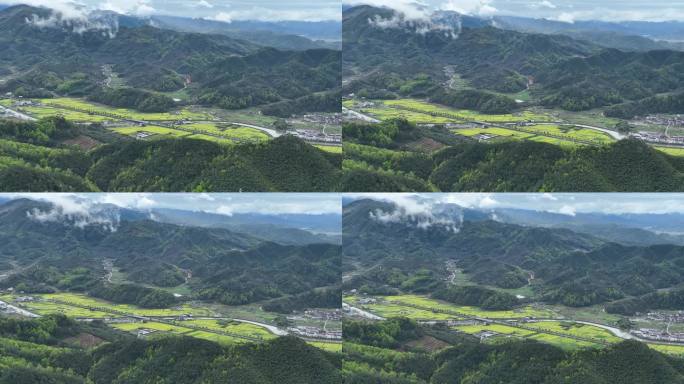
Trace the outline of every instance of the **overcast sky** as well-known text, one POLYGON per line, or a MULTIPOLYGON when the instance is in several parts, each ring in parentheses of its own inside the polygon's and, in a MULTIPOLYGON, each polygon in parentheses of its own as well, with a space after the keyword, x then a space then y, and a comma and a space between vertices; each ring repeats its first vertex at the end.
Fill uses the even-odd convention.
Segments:
POLYGON ((538 18, 544 18, 568 22, 583 20, 623 21, 627 20, 656 21, 675 20, 684 21, 684 0, 346 0, 345 4, 359 4, 384 5, 401 9, 412 13, 417 4, 433 9, 453 10, 462 13, 481 16, 504 15, 513 15, 538 18))
POLYGON ((120 194, 95 193, 90 194, 0 194, 3 198, 27 198, 50 201, 75 212, 86 210, 93 204, 100 203, 114 204, 120 207, 142 210, 148 210, 154 208, 168 208, 193 211, 203 211, 228 215, 239 213, 285 214, 341 214, 341 204, 340 195, 334 194, 265 193, 223 194, 169 194, 165 193, 149 194, 124 193, 120 194))
POLYGON ((648 214, 684 213, 684 194, 669 194, 665 193, 643 194, 591 194, 586 194, 349 194, 348 196, 356 198, 369 198, 394 202, 413 211, 420 211, 429 208, 432 203, 452 203, 463 207, 484 209, 509 208, 543 211, 572 215, 579 213, 598 213, 625 214, 629 213, 648 214))
POLYGON ((148 16, 154 14, 159 14, 212 19, 224 21, 239 20, 253 20, 272 21, 291 20, 308 21, 341 20, 341 0, 335 0, 170 0, 0 0, 0 4, 22 4, 39 5, 68 11, 74 8, 74 3, 93 9, 104 9, 137 16, 148 16))

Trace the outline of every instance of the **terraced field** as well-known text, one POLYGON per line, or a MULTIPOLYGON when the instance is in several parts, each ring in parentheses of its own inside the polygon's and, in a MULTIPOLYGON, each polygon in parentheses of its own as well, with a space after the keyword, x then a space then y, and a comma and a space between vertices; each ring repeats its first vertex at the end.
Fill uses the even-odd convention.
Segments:
POLYGON ((382 317, 395 317, 399 316, 411 318, 417 320, 450 320, 468 317, 482 317, 494 319, 543 318, 552 318, 554 314, 550 311, 531 307, 524 307, 519 309, 506 311, 490 311, 468 306, 460 306, 417 295, 401 295, 397 296, 378 296, 376 303, 364 304, 359 304, 360 297, 354 296, 345 296, 343 300, 351 305, 360 307, 372 313, 382 317))
POLYGON ((186 108, 171 112, 157 113, 143 113, 132 109, 122 108, 116 108, 89 102, 81 99, 71 98, 54 98, 52 99, 38 99, 37 101, 44 105, 60 109, 71 110, 77 110, 82 112, 98 114, 110 114, 120 118, 149 121, 166 121, 189 120, 199 121, 209 119, 209 116, 203 113, 193 112, 186 108))
POLYGON ((53 313, 59 313, 69 317, 82 318, 105 318, 120 317, 111 313, 88 309, 59 303, 44 301, 35 301, 33 302, 22 303, 22 307, 31 312, 41 315, 45 315, 53 313))
POLYGON ((139 133, 153 134, 145 139, 155 139, 167 137, 180 137, 200 139, 225 143, 233 143, 236 141, 257 141, 268 140, 269 136, 262 132, 254 128, 233 126, 229 128, 221 128, 215 124, 203 123, 195 123, 178 126, 178 129, 155 126, 150 125, 143 127, 114 127, 109 129, 113 131, 126 136, 135 136, 139 133))
POLYGON ((80 123, 99 123, 113 120, 112 118, 83 112, 69 110, 47 106, 25 106, 16 108, 17 110, 37 119, 55 116, 61 116, 68 120, 80 123))
POLYGON ((212 316, 211 311, 204 307, 197 307, 186 304, 184 304, 172 309, 148 309, 126 304, 116 304, 79 294, 69 293, 58 293, 52 294, 37 295, 47 300, 54 300, 64 304, 74 304, 74 306, 82 306, 97 309, 107 309, 113 311, 142 316, 159 317, 168 316, 172 317, 190 314, 194 316, 212 316))
MULTIPOLYGON (((483 332, 493 332, 497 334, 496 336, 487 337, 487 341, 495 342, 503 338, 513 337, 518 338, 527 338, 554 345, 567 350, 586 348, 594 348, 601 347, 601 344, 555 335, 514 327, 497 324, 492 324, 488 325, 483 324, 479 325, 474 325, 453 327, 456 330, 473 335, 477 335, 483 332)), ((600 330, 600 328, 590 327, 600 330)))
POLYGON ((542 122, 551 121, 551 117, 547 115, 537 113, 527 110, 513 114, 482 114, 476 111, 451 108, 415 99, 401 99, 397 100, 376 100, 373 107, 356 108, 356 101, 350 100, 343 101, 343 105, 347 108, 354 109, 382 120, 393 118, 405 118, 410 121, 421 124, 437 124, 467 122, 474 121, 495 123, 514 122, 533 121, 542 122))
POLYGON ((529 306, 514 310, 502 311, 491 311, 469 306, 460 306, 440 301, 417 295, 401 295, 399 296, 384 296, 383 299, 391 303, 431 309, 439 311, 446 311, 461 314, 466 316, 483 317, 493 319, 539 318, 551 318, 554 316, 553 312, 543 309, 539 309, 529 306))

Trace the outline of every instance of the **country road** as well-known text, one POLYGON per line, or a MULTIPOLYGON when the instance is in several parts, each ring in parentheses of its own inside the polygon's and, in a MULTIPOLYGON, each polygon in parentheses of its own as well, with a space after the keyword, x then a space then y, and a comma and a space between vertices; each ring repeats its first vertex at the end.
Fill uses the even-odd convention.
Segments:
POLYGON ((618 132, 611 130, 603 128, 593 126, 578 124, 571 124, 579 127, 586 128, 600 131, 605 133, 609 135, 613 138, 617 140, 621 140, 625 138, 626 138, 626 136, 618 132))
POLYGON ((343 308, 343 309, 347 309, 353 313, 366 318, 374 320, 385 320, 385 318, 378 316, 366 311, 343 302, 342 304, 343 308))
POLYGON ((250 124, 240 123, 229 121, 198 121, 199 123, 228 124, 251 128, 259 130, 265 133, 274 138, 282 136, 283 134, 274 129, 258 126, 250 124))
POLYGON ((0 110, 8 113, 16 118, 23 120, 32 121, 36 121, 37 119, 9 108, 2 106, 0 106, 0 110))
POLYGON ((15 306, 1 300, 0 301, 0 305, 4 305, 12 311, 18 314, 29 317, 36 318, 40 317, 39 315, 15 306))
POLYGON ((380 123, 380 120, 373 118, 369 116, 353 110, 349 109, 345 107, 342 107, 343 114, 346 113, 351 115, 359 119, 367 122, 376 123, 380 123))
POLYGON ((275 326, 270 325, 253 321, 240 319, 231 319, 238 322, 240 322, 260 326, 267 329, 272 333, 278 336, 285 336, 289 334, 288 332, 281 329, 275 326))

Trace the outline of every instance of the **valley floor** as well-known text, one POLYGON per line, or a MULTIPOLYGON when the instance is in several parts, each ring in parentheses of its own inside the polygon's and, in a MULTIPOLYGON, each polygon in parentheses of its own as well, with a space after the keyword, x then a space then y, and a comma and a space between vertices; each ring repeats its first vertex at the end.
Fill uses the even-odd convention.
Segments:
POLYGON ((405 317, 429 325, 440 324, 445 325, 455 333, 464 333, 476 336, 484 343, 495 343, 499 340, 509 338, 531 339, 570 350, 605 347, 629 339, 642 341, 655 350, 678 356, 684 356, 684 343, 647 340, 631 332, 622 330, 613 325, 605 318, 598 316, 589 322, 585 313, 572 314, 583 311, 573 308, 533 304, 507 311, 496 311, 484 310, 476 307, 460 306, 418 295, 374 296, 351 294, 344 297, 345 309, 345 316, 373 320, 378 320, 395 317, 405 317))
MULTIPOLYGON (((141 140, 152 140, 173 137, 179 137, 208 140, 226 144, 263 141, 278 137, 285 134, 273 128, 276 118, 265 116, 253 109, 231 111, 193 106, 185 107, 169 112, 161 113, 144 113, 124 108, 115 108, 75 98, 64 97, 49 99, 0 99, 0 117, 4 116, 30 120, 53 116, 62 116, 72 122, 87 125, 96 123, 113 132, 129 137, 141 140)), ((296 131, 291 133, 324 150, 337 153, 341 152, 340 127, 334 114, 313 114, 288 120, 288 124, 296 131)))
POLYGON ((262 311, 258 306, 231 307, 197 302, 193 302, 166 309, 147 309, 125 304, 117 304, 79 294, 67 293, 51 294, 26 295, 6 294, 0 295, 0 313, 14 314, 26 317, 37 317, 57 313, 85 322, 102 321, 118 330, 135 334, 140 338, 151 338, 170 333, 205 339, 225 344, 244 343, 258 343, 281 336, 290 335, 298 336, 314 346, 331 351, 341 351, 341 323, 339 310, 313 309, 286 317, 288 322, 287 326, 277 325, 273 322, 279 315, 262 311))
MULTIPOLYGON (((512 140, 525 140, 549 143, 566 147, 607 144, 628 137, 614 128, 620 120, 605 117, 599 112, 594 111, 580 112, 573 112, 545 109, 534 107, 510 114, 483 114, 475 111, 452 108, 416 99, 378 100, 364 100, 352 99, 343 101, 347 117, 351 120, 358 120, 372 123, 395 118, 403 118, 411 122, 424 126, 443 125, 455 135, 483 142, 498 142, 512 140)), ((675 156, 684 156, 684 146, 664 142, 659 144, 653 144, 656 149, 675 156)), ((637 129, 647 131, 657 135, 664 133, 668 127, 639 124, 637 129)), ((669 133, 677 134, 676 129, 669 133)))

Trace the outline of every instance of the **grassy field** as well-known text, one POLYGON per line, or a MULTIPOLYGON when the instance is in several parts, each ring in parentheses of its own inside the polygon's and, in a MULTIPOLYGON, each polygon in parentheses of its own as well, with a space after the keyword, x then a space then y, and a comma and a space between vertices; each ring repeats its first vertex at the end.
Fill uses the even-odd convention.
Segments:
POLYGON ((176 323, 179 325, 187 324, 192 326, 205 328, 222 332, 234 333, 254 337, 259 337, 263 339, 269 339, 277 337, 264 328, 253 324, 231 321, 226 321, 210 319, 203 319, 201 320, 188 320, 176 323))
POLYGON ((148 329, 167 332, 172 332, 178 334, 186 334, 192 332, 192 330, 187 328, 172 325, 164 323, 152 322, 136 322, 134 323, 114 323, 109 325, 112 327, 123 331, 130 332, 136 332, 142 329, 148 329))
POLYGON ((684 357, 684 346, 671 345, 657 344, 647 344, 649 347, 658 351, 668 354, 684 357))
POLYGON ((186 334, 188 336, 194 337, 211 341, 221 344, 226 344, 245 343, 250 341, 245 339, 237 338, 226 335, 220 335, 215 333, 200 331, 193 331, 186 334))
POLYGON ((315 147, 327 152, 339 154, 341 154, 343 153, 342 146, 334 146, 318 145, 314 145, 315 147))
POLYGON ((599 348, 603 345, 584 341, 578 340, 555 335, 540 333, 535 335, 530 336, 529 338, 541 342, 549 344, 554 345, 563 349, 570 350, 590 348, 599 348))
POLYGON ((123 135, 130 136, 134 136, 140 132, 144 132, 162 136, 185 137, 192 135, 191 133, 162 127, 150 126, 144 127, 123 127, 109 128, 113 131, 123 135))
POLYGON ((656 149, 667 154, 675 156, 684 156, 684 148, 664 147, 655 146, 656 149))
POLYGON ((222 136, 228 138, 232 138, 244 140, 267 140, 271 137, 260 130, 252 128, 226 124, 220 124, 208 123, 202 122, 204 123, 198 123, 186 124, 178 127, 187 130, 191 130, 200 133, 209 133, 209 134, 222 136))
POLYGON ((336 352, 338 353, 342 351, 342 348, 343 344, 341 343, 333 343, 319 342, 315 342, 309 341, 311 342, 307 342, 308 344, 318 348, 321 349, 331 352, 336 352))
POLYGON ((551 331, 570 335, 584 338, 588 338, 611 343, 616 343, 621 341, 622 339, 614 335, 609 331, 595 326, 569 322, 547 321, 542 322, 526 324, 526 326, 546 331, 551 331))
POLYGON ((520 127, 522 130, 536 133, 543 136, 559 136, 571 139, 594 142, 598 144, 606 144, 614 141, 608 134, 592 129, 569 126, 562 126, 550 124, 538 124, 540 125, 535 125, 520 127))
POLYGON ((562 146, 574 147, 578 146, 582 146, 583 144, 571 141, 555 138, 544 136, 535 136, 527 140, 538 142, 541 142, 551 144, 562 146))
POLYGON ((531 138, 535 136, 534 134, 501 128, 469 128, 465 129, 459 129, 452 131, 455 133, 463 136, 472 137, 482 134, 495 135, 502 138, 514 139, 518 140, 527 139, 531 138))
POLYGON ((487 325, 483 324, 477 324, 479 325, 458 326, 453 328, 462 332, 470 334, 477 334, 484 331, 496 332, 498 334, 509 336, 513 336, 522 338, 537 334, 537 332, 527 330, 509 326, 497 324, 491 324, 487 325))

